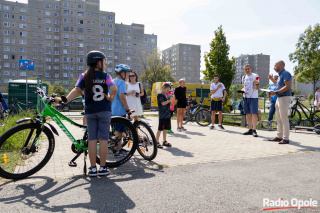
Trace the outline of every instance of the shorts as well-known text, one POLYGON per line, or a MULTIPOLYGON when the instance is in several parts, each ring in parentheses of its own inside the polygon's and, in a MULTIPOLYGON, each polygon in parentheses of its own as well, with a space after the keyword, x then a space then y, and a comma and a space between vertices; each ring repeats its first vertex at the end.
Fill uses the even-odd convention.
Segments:
POLYGON ((89 142, 91 140, 101 139, 102 140, 107 140, 109 139, 109 135, 111 118, 111 112, 109 111, 103 111, 97 113, 87 114, 85 115, 87 124, 88 138, 89 142))
POLYGON ((213 111, 223 111, 223 103, 220 99, 220 101, 217 101, 211 100, 211 105, 210 110, 213 111))
MULTIPOLYGON (((114 126, 114 130, 120 132, 125 132, 125 125, 123 124, 115 123, 114 126)), ((124 117, 125 119, 126 115, 124 115, 120 117, 124 117)))
POLYGON ((244 114, 258 114, 258 98, 244 98, 244 114))
POLYGON ((177 104, 177 108, 186 108, 187 105, 187 101, 185 100, 178 100, 177 104))
POLYGON ((159 124, 158 129, 159 131, 166 130, 171 130, 171 120, 170 118, 168 119, 159 119, 159 124))

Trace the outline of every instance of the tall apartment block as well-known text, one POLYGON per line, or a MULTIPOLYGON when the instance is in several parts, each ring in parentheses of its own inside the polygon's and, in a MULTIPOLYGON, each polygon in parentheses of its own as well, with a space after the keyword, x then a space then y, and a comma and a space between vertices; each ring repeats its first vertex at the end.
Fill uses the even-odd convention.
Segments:
POLYGON ((143 70, 141 58, 152 53, 157 46, 157 36, 152 34, 144 34, 144 25, 136 24, 127 25, 115 23, 115 13, 112 12, 100 11, 100 0, 29 0, 27 4, 0 0, 0 85, 4 85, 11 80, 25 78, 28 72, 28 77, 33 77, 42 79, 46 79, 49 83, 62 83, 68 85, 82 73, 86 70, 86 53, 92 50, 99 50, 105 53, 108 60, 108 64, 106 70, 111 76, 115 77, 114 68, 116 64, 127 64, 140 75, 143 70), (35 60, 35 70, 19 70, 19 59, 35 60))
POLYGON ((184 44, 180 43, 173 46, 162 51, 163 58, 166 64, 170 65, 172 74, 176 81, 179 81, 179 79, 184 78, 186 81, 186 83, 200 83, 200 69, 201 49, 201 45, 184 44))
POLYGON ((270 69, 270 55, 265 55, 261 54, 251 55, 243 55, 241 54, 235 61, 234 66, 236 70, 236 73, 234 79, 234 83, 237 84, 242 84, 242 78, 245 74, 243 70, 243 66, 246 64, 250 64, 252 67, 252 71, 253 73, 257 73, 260 77, 259 82, 260 80, 260 87, 263 87, 269 84, 269 80, 268 77, 270 69))

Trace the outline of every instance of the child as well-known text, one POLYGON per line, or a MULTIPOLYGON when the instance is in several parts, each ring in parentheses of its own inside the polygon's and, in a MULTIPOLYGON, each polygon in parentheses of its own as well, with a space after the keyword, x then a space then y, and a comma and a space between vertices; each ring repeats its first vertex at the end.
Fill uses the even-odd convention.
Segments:
POLYGON ((163 83, 161 92, 158 94, 157 98, 159 110, 159 123, 158 130, 156 136, 157 144, 158 148, 163 148, 163 146, 171 147, 171 144, 166 141, 166 137, 167 131, 165 130, 170 130, 171 128, 171 119, 170 104, 172 101, 172 96, 168 101, 166 95, 171 89, 171 87, 169 83, 163 83), (159 140, 161 132, 163 132, 163 143, 162 146, 159 142, 159 140))
MULTIPOLYGON (((111 102, 114 98, 117 92, 117 88, 114 83, 110 75, 104 72, 106 68, 107 62, 106 56, 101 51, 90 51, 87 55, 86 62, 87 60, 88 70, 80 76, 73 90, 68 94, 66 103, 69 102, 81 93, 81 91, 85 90, 85 115, 87 123, 88 139, 88 145, 89 157, 91 166, 88 175, 92 177, 99 175, 100 176, 109 174, 111 172, 106 168, 105 164, 107 157, 108 145, 111 117, 111 102), (96 167, 97 147, 98 140, 99 142, 100 167, 98 171, 96 167), (109 88, 110 93, 107 92, 109 88)), ((58 103, 62 100, 56 96, 55 101, 58 103)))
POLYGON ((315 99, 314 103, 315 107, 315 110, 318 110, 319 109, 320 101, 320 87, 317 87, 316 90, 315 97, 314 95, 315 99))
MULTIPOLYGON (((172 101, 170 105, 170 109, 171 117, 173 116, 174 108, 174 93, 171 89, 166 95, 168 100, 169 99, 172 97, 173 97, 172 101)), ((172 130, 172 129, 168 130, 167 129, 167 133, 174 133, 172 130)), ((170 82, 168 82, 171 87, 174 85, 170 82)))

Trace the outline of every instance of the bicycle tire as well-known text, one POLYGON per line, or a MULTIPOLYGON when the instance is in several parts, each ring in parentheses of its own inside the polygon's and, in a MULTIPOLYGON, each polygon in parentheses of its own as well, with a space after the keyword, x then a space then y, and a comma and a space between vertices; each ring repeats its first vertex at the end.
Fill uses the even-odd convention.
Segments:
POLYGON ((0 137, 0 176, 7 179, 22 179, 27 177, 37 172, 45 166, 50 159, 53 153, 55 145, 55 140, 53 135, 50 129, 46 125, 38 138, 40 139, 37 142, 37 148, 34 152, 26 153, 22 153, 26 151, 25 148, 33 142, 36 135, 36 131, 39 125, 34 123, 25 123, 14 127, 10 129, 6 132, 0 137), (7 163, 5 160, 4 154, 7 158, 7 163), (28 139, 29 143, 25 141, 28 139))
POLYGON ((207 126, 211 124, 211 112, 208 110, 202 109, 198 111, 197 111, 195 115, 195 119, 197 123, 201 126, 207 126))
POLYGON ((189 116, 186 114, 184 114, 183 117, 183 124, 187 124, 189 120, 189 116))
POLYGON ((320 110, 315 110, 317 111, 313 112, 313 115, 312 113, 310 120, 311 118, 310 122, 311 121, 312 126, 316 126, 316 125, 320 124, 320 110))
POLYGON ((19 110, 14 106, 12 104, 9 108, 8 113, 10 116, 18 115, 19 114, 19 110))
POLYGON ((150 161, 154 159, 157 155, 157 151, 158 151, 156 138, 152 130, 148 124, 143 121, 139 120, 136 120, 133 124, 137 131, 139 143, 137 147, 137 150, 142 157, 146 160, 150 161))
MULTIPOLYGON (((137 148, 138 144, 138 136, 135 128, 131 122, 128 119, 120 117, 112 117, 111 120, 110 126, 110 130, 108 144, 108 149, 107 160, 105 166, 110 167, 108 168, 117 167, 127 162, 133 155, 137 148), (115 128, 115 124, 124 125, 125 131, 125 137, 123 137, 123 139, 124 143, 122 143, 122 147, 124 147, 130 151, 126 152, 127 153, 121 156, 115 156, 115 152, 114 148, 117 144, 119 141, 114 129, 115 128)), ((97 155, 96 161, 99 165, 100 163, 100 158, 98 153, 97 155)))
POLYGON ((301 122, 301 114, 296 108, 294 109, 290 112, 289 120, 294 119, 292 120, 296 120, 297 127, 298 126, 299 126, 301 122))

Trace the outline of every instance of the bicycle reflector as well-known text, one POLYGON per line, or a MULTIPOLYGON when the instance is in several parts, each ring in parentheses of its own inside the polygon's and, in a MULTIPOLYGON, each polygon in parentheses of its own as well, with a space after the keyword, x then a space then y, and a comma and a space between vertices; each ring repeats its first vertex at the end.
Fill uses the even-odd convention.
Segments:
POLYGON ((3 155, 4 161, 4 163, 7 163, 7 155, 5 154, 3 155))

